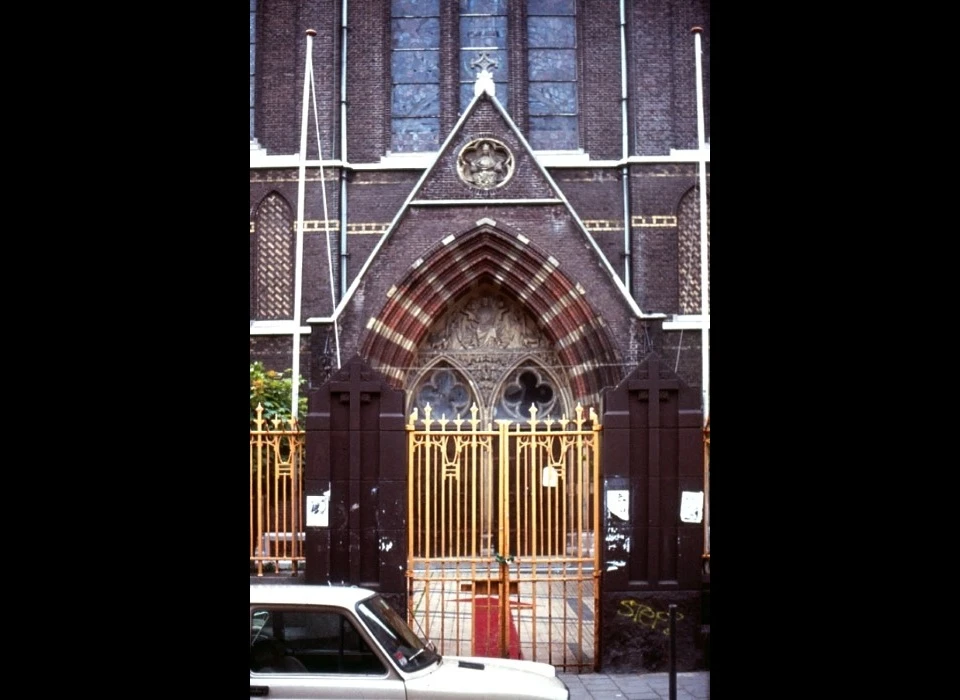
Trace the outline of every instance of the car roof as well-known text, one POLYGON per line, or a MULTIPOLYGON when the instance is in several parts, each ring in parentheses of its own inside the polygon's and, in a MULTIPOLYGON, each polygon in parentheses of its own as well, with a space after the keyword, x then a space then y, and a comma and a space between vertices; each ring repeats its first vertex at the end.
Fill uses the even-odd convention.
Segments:
POLYGON ((250 604, 328 605, 334 605, 352 608, 358 602, 376 594, 373 590, 357 587, 299 584, 282 585, 278 584, 250 584, 250 604))

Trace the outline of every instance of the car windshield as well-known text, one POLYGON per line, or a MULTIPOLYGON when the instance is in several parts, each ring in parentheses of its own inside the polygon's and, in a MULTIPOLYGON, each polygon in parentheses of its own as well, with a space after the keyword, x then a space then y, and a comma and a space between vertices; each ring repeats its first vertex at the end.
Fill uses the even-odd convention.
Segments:
POLYGON ((439 660, 440 656, 411 630, 402 618, 381 596, 377 595, 358 604, 358 611, 372 633, 401 669, 410 672, 417 671, 439 660))

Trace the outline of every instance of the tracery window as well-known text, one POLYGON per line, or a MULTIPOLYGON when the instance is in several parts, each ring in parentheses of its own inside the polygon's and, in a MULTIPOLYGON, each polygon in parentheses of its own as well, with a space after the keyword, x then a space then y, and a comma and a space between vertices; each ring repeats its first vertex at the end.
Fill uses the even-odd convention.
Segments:
POLYGON ((440 30, 439 0, 391 0, 391 66, 392 84, 391 107, 391 150, 396 153, 431 151, 439 149, 440 128, 439 69, 440 30))
POLYGON ((570 393, 554 349, 535 320, 521 304, 490 285, 481 285, 457 303, 433 325, 428 337, 420 347, 410 382, 408 413, 416 408, 422 418, 429 403, 432 420, 472 418, 471 409, 476 403, 480 420, 507 419, 520 422, 530 419, 531 407, 536 407, 538 420, 572 415, 570 393))
POLYGON ((533 148, 539 150, 571 150, 579 147, 579 127, 576 13, 576 0, 527 0, 527 16, 529 100, 529 131, 528 140, 533 148))
POLYGON ((527 420, 531 414, 530 407, 537 407, 537 416, 541 419, 551 415, 555 418, 561 417, 555 410, 562 403, 553 387, 553 381, 545 372, 534 366, 526 366, 518 369, 509 376, 502 391, 499 395, 495 413, 497 417, 518 420, 527 420))
POLYGON ((460 114, 474 97, 474 86, 480 69, 486 69, 493 75, 497 99, 506 109, 508 105, 507 81, 508 71, 507 36, 508 30, 507 0, 460 0, 460 68, 460 114))
MULTIPOLYGON (((441 27, 440 0, 391 0, 391 153, 427 152, 437 150, 442 136, 440 120, 440 61, 441 35, 458 40, 457 99, 460 114, 473 99, 476 79, 482 69, 492 74, 498 102, 509 110, 509 34, 520 36, 522 27, 510 25, 509 0, 458 0, 457 28, 441 27)), ((575 150, 579 148, 579 81, 576 0, 526 0, 527 63, 529 124, 528 141, 535 150, 575 150)))

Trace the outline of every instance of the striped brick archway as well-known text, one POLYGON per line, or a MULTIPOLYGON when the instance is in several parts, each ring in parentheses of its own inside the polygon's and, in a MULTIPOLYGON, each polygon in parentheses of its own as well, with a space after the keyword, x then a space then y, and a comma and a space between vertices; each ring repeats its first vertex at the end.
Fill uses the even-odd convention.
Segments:
POLYGON ((449 300, 458 298, 480 283, 490 281, 517 298, 540 323, 545 337, 554 345, 558 356, 565 367, 575 399, 585 405, 599 405, 600 391, 620 381, 620 360, 602 319, 590 305, 582 288, 560 271, 556 260, 540 251, 521 235, 504 231, 488 218, 467 232, 447 238, 417 262, 403 280, 388 292, 389 299, 378 315, 368 320, 360 354, 396 388, 404 388, 408 368, 412 366, 419 346, 435 321, 445 312, 449 300))

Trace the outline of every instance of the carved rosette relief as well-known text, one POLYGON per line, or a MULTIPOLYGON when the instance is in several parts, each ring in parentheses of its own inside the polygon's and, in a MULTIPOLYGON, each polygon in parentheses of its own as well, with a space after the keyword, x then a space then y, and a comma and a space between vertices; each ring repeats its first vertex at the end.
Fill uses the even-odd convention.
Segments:
POLYGON ((487 138, 480 138, 470 142, 461 149, 457 161, 458 174, 465 183, 479 189, 486 190, 494 189, 505 185, 513 175, 514 169, 514 160, 512 154, 505 144, 495 139, 487 138))

